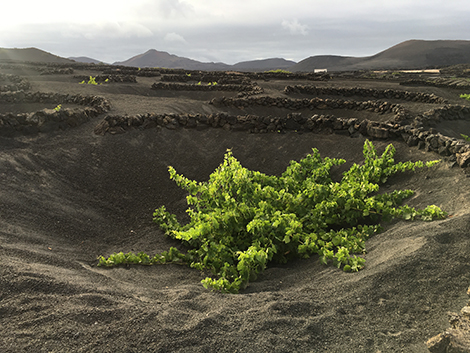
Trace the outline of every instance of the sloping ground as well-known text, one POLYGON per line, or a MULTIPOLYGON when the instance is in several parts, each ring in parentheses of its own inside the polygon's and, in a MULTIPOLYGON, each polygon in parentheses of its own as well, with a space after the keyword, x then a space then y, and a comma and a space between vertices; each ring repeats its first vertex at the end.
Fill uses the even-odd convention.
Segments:
MULTIPOLYGON (((175 265, 105 269, 96 267, 96 257, 118 251, 160 252, 178 244, 166 238, 151 221, 153 210, 162 205, 184 218, 185 196, 169 179, 166 166, 171 165, 189 178, 204 181, 222 160, 225 150, 229 147, 244 166, 272 174, 280 174, 292 159, 299 159, 316 146, 323 156, 346 158, 348 165, 362 160, 363 137, 352 138, 331 134, 253 134, 207 128, 203 130, 169 129, 130 130, 123 135, 93 135, 94 126, 102 119, 98 118, 74 129, 35 136, 0 139, 0 261, 0 347, 2 352, 113 352, 423 352, 427 352, 425 341, 448 327, 447 311, 458 311, 467 301, 466 290, 470 281, 469 251, 470 181, 462 169, 452 168, 445 162, 434 168, 394 177, 384 189, 409 188, 417 192, 408 204, 419 207, 436 203, 453 217, 429 223, 397 221, 385 226, 384 231, 367 241, 366 268, 358 273, 345 273, 333 267, 325 267, 315 258, 270 267, 240 295, 224 295, 205 290, 199 282, 205 275, 193 269, 175 265)), ((100 93, 112 102, 114 114, 136 114, 154 110, 174 112, 193 110, 203 113, 215 109, 196 93, 172 95, 150 93, 151 79, 139 79, 137 85, 113 83, 107 86, 85 87, 59 75, 41 79, 30 77, 34 89, 75 93, 100 93)), ((395 141, 398 160, 434 160, 437 156, 395 141)), ((375 141, 377 148, 382 152, 388 141, 375 141)), ((274 94, 274 82, 265 88, 274 94)), ((338 177, 343 169, 335 169, 338 177)))
POLYGON ((470 63, 470 41, 458 40, 438 40, 434 41, 414 40, 410 40, 399 44, 388 49, 373 56, 362 65, 367 66, 371 66, 371 68, 381 67, 400 68, 400 67, 411 68, 442 67, 460 64, 470 63))
POLYGON ((442 67, 460 64, 466 64, 470 63, 470 41, 436 40, 438 41, 410 40, 398 44, 373 56, 367 57, 349 57, 325 55, 315 56, 310 57, 303 60, 288 70, 295 72, 309 72, 315 69, 327 69, 330 71, 347 71, 362 70, 385 69, 417 69, 442 67))
POLYGON ((77 62, 86 63, 98 64, 102 62, 101 61, 91 58, 83 56, 79 56, 81 57, 70 57, 67 59, 73 60, 77 62))
POLYGON ((235 70, 246 71, 256 71, 275 70, 279 69, 283 70, 287 70, 291 67, 297 63, 293 61, 280 58, 269 58, 271 59, 266 59, 247 61, 237 63, 231 66, 231 69, 235 70))
POLYGON ((57 63, 71 63, 74 61, 64 58, 55 55, 36 48, 23 48, 19 49, 15 48, 0 48, 0 61, 7 61, 5 62, 14 61, 38 62, 57 63))

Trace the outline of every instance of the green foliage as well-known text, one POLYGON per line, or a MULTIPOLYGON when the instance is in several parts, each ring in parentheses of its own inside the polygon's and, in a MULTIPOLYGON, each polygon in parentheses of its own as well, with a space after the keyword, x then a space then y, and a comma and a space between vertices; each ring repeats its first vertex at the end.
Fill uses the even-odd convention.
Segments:
POLYGON ((465 140, 469 142, 470 142, 470 137, 468 135, 462 134, 461 133, 461 137, 465 140))
POLYGON ((278 69, 274 70, 269 70, 264 72, 271 73, 290 73, 292 72, 285 70, 281 69, 278 69))
POLYGON ((461 98, 468 100, 470 100, 470 94, 461 94, 460 97, 461 98))
POLYGON ((124 254, 123 252, 111 254, 107 259, 102 256, 98 258, 99 262, 98 266, 111 266, 127 264, 154 265, 153 264, 177 263, 182 261, 186 256, 182 254, 175 248, 171 247, 169 251, 165 251, 152 257, 142 252, 137 254, 131 253, 124 254))
POLYGON ((96 78, 91 76, 89 78, 88 84, 97 85, 96 78))
POLYGON ((394 163, 395 148, 390 144, 380 157, 371 142, 366 140, 363 151, 365 160, 361 165, 355 164, 344 173, 340 182, 334 182, 330 176, 330 169, 345 162, 341 159, 321 158, 317 149, 299 161, 291 161, 285 172, 280 176, 271 176, 244 168, 228 150, 223 162, 210 176, 208 182, 197 182, 177 173, 174 168, 169 167, 170 178, 188 193, 187 199, 190 222, 184 226, 162 206, 155 211, 154 220, 167 236, 182 242, 188 249, 185 255, 174 248, 152 258, 145 254, 113 254, 107 259, 100 256, 99 265, 111 266, 121 264, 185 263, 199 270, 210 270, 213 275, 201 281, 204 287, 225 292, 235 293, 244 288, 260 274, 271 262, 284 263, 295 257, 305 258, 318 253, 321 263, 333 265, 346 271, 357 271, 363 268, 365 259, 356 255, 365 252, 365 239, 380 230, 378 222, 398 217, 407 220, 417 219, 428 220, 445 217, 446 213, 436 206, 432 205, 420 210, 405 205, 401 206, 403 200, 414 193, 410 190, 394 191, 390 193, 378 193, 380 185, 395 173, 434 165, 440 161, 394 163))
MULTIPOLYGON (((78 83, 80 84, 84 84, 97 85, 99 84, 96 82, 96 77, 90 76, 89 77, 88 83, 87 81, 86 83, 84 79, 82 82, 78 83)), ((109 80, 110 79, 106 79, 105 82, 108 82, 109 80)), ((99 83, 100 85, 103 83, 99 83)))

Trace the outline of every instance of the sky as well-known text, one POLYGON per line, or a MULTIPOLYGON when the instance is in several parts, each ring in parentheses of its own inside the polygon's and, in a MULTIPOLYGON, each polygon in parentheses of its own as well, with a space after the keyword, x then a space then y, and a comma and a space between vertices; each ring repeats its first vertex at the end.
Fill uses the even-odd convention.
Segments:
POLYGON ((443 1, 425 0, 291 0, 287 1, 265 0, 134 0, 128 1, 106 0, 10 0, 1 5, 0 16, 0 47, 7 48, 35 47, 63 57, 86 56, 108 63, 123 61, 152 49, 205 62, 221 62, 232 64, 243 61, 278 57, 298 61, 316 55, 370 56, 409 39, 437 40, 441 39, 470 40, 470 1, 452 0, 443 1))

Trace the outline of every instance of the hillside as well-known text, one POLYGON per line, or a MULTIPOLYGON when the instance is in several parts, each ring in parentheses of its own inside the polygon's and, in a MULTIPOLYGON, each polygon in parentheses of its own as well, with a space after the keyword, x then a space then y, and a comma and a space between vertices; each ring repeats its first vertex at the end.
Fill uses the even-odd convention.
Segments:
POLYGON ((231 66, 233 70, 246 71, 261 71, 281 69, 286 70, 297 63, 293 61, 280 58, 272 58, 268 59, 239 62, 231 66))
POLYGON ((255 71, 262 71, 280 69, 288 69, 296 64, 294 61, 286 60, 282 58, 273 58, 258 60, 246 61, 231 65, 219 62, 203 62, 171 54, 153 49, 152 49, 144 53, 137 55, 125 61, 119 62, 115 62, 114 65, 118 65, 138 67, 161 67, 178 69, 215 71, 222 70, 255 71))
POLYGON ((409 40, 396 45, 375 55, 368 57, 319 56, 313 56, 303 60, 296 65, 290 68, 291 71, 312 71, 315 69, 327 69, 330 71, 345 71, 379 69, 411 69, 441 67, 461 64, 470 63, 470 41, 458 40, 438 40, 434 41, 414 40, 409 40))
POLYGON ((14 48, 0 48, 0 61, 18 61, 37 62, 60 63, 72 63, 73 61, 69 59, 63 58, 36 48, 20 48, 22 49, 14 48))
POLYGON ((101 61, 91 58, 85 56, 82 56, 78 57, 69 57, 68 59, 78 62, 83 63, 99 64, 102 63, 101 61))
POLYGON ((223 63, 205 63, 195 60, 171 54, 153 49, 151 49, 144 53, 135 56, 127 60, 120 62, 115 62, 114 65, 118 65, 138 67, 152 67, 177 68, 192 70, 224 70, 229 68, 230 66, 223 63))
POLYGON ((346 71, 361 61, 362 58, 349 57, 328 55, 321 55, 317 56, 310 57, 301 61, 288 69, 293 72, 310 72, 316 69, 327 69, 330 71, 346 71))

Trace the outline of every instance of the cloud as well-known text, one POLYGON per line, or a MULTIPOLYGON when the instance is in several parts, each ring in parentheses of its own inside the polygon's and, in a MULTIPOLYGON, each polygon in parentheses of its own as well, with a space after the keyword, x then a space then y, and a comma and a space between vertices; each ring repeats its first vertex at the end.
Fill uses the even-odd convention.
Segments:
POLYGON ((122 61, 153 48, 203 61, 222 61, 228 63, 250 60, 254 58, 287 57, 298 61, 313 55, 327 55, 364 56, 373 55, 407 39, 462 39, 462 28, 467 28, 470 9, 470 3, 463 0, 454 0, 456 6, 443 6, 440 0, 399 0, 384 2, 373 0, 362 0, 358 2, 347 0, 317 0, 314 7, 311 0, 293 0, 289 2, 260 0, 256 1, 242 0, 237 2, 228 0, 133 0, 120 6, 112 6, 115 0, 80 0, 80 5, 72 11, 57 12, 64 3, 59 0, 42 0, 33 4, 29 12, 23 13, 24 1, 5 1, 0 14, 0 33, 9 33, 0 37, 0 47, 36 47, 63 56, 90 56, 107 62, 122 61), (269 7, 269 16, 265 15, 269 7))
POLYGON ((189 4, 183 1, 177 0, 160 0, 158 3, 160 10, 163 11, 166 16, 170 15, 175 16, 179 16, 183 15, 184 16, 189 13, 193 12, 193 7, 189 4))
POLYGON ((187 22, 187 18, 193 15, 195 10, 194 5, 182 0, 135 0, 135 5, 129 7, 128 15, 133 18, 137 18, 141 22, 149 23, 157 21, 160 23, 174 23, 187 22))
POLYGON ((152 31, 145 26, 141 24, 133 22, 102 22, 104 23, 85 24, 65 24, 60 28, 62 28, 61 32, 64 37, 75 38, 83 37, 89 40, 113 38, 119 38, 123 39, 130 38, 144 38, 151 37, 154 35, 152 31))
POLYGON ((304 36, 308 34, 308 27, 307 25, 303 25, 296 19, 291 20, 293 21, 283 20, 282 22, 282 26, 284 29, 289 31, 291 35, 304 35, 304 36))
POLYGON ((172 32, 171 33, 167 33, 164 38, 164 41, 167 42, 176 43, 180 43, 187 44, 187 42, 184 37, 176 33, 172 32))

